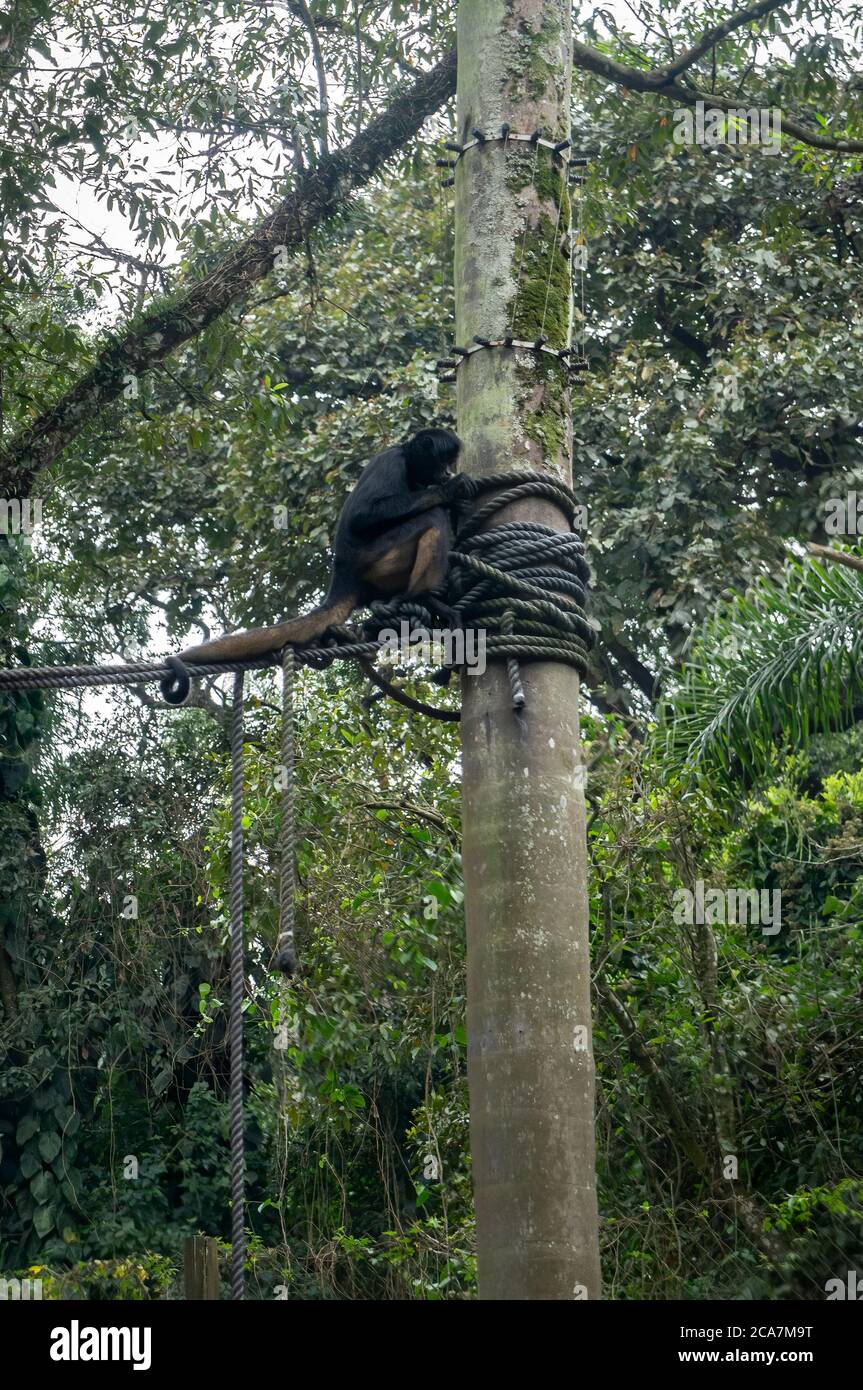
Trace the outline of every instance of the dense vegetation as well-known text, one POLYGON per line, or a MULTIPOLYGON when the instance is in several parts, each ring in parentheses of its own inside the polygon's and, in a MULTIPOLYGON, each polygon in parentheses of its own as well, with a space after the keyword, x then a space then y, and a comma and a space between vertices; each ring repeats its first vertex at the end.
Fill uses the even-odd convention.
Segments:
MULTIPOLYGON (((863 1259, 863 725, 860 572, 805 557, 805 542, 829 542, 826 503, 863 486, 861 158, 786 142, 781 153, 675 144, 667 105, 575 71, 578 134, 598 150, 584 192, 590 373, 573 397, 574 481, 587 507, 599 640, 586 721, 603 1263, 608 1298, 823 1297, 825 1282, 863 1259), (781 892, 782 928, 679 920, 680 891, 697 884, 781 892)), ((41 1270, 47 1294, 146 1298, 178 1294, 181 1236, 200 1230, 227 1240, 227 700, 222 681, 186 711, 168 712, 149 692, 0 697, 0 1271, 41 1270)), ((306 972, 285 994, 266 969, 276 931, 279 693, 270 677, 253 680, 246 745, 250 1284, 259 1297, 470 1298, 475 1288, 468 1132, 457 733, 373 696, 348 664, 300 676, 297 693, 298 941, 306 972)), ((132 657, 176 648, 187 635, 286 615, 319 592, 334 515, 364 459, 421 422, 454 423, 454 397, 433 368, 451 333, 451 216, 434 162, 451 124, 444 109, 368 191, 358 193, 271 276, 95 418, 38 481, 44 520, 31 540, 0 535, 0 632, 4 664, 132 657)), ((311 5, 335 101, 326 128, 301 5, 163 6, 48 4, 18 5, 18 27, 0 62, 20 64, 1 96, 0 193, 9 234, 0 292, 3 446, 85 371, 153 294, 169 305, 326 146, 344 143, 413 68, 433 64, 453 38, 450 6, 311 5), (73 223, 68 186, 86 189, 142 232, 135 260, 73 223), (183 197, 161 168, 141 134, 182 154, 183 197)), ((859 5, 845 2, 829 39, 822 5, 790 6, 770 21, 779 35, 747 78, 750 101, 785 104, 838 135, 860 129, 859 5)), ((719 75, 727 88, 747 71, 752 45, 740 36, 722 47, 719 75)), ((632 63, 632 44, 584 13, 580 32, 632 63)), ((704 25, 685 4, 657 7, 684 46, 704 25)), ((638 33, 639 52, 660 61, 662 36, 638 33)))

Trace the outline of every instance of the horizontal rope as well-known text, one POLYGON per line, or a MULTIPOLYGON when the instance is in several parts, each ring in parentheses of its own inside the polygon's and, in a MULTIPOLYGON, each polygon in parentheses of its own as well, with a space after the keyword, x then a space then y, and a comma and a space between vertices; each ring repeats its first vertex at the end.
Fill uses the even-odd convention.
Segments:
MULTIPOLYGON (((170 680, 176 673, 166 661, 111 665, 37 666, 0 669, 0 690, 35 689, 64 689, 92 686, 131 685, 170 680)), ((296 663, 323 669, 337 659, 356 659, 375 655, 381 644, 359 639, 357 633, 350 633, 350 639, 329 637, 312 646, 295 648, 296 663)), ((193 678, 255 670, 281 665, 281 653, 273 652, 250 660, 197 663, 188 670, 193 678)))

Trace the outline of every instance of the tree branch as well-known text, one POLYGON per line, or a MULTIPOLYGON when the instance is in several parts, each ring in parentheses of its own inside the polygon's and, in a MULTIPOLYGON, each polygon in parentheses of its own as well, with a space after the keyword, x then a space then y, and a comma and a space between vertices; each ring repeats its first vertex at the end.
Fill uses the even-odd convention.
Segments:
MULTIPOLYGON (((694 1130, 690 1127, 672 1089, 666 1081, 651 1048, 640 1031, 625 1003, 605 981, 598 980, 594 982, 598 1001, 613 1017, 625 1039, 630 1056, 650 1083, 654 1096, 668 1121, 671 1139, 678 1145, 700 1175, 715 1192, 717 1185, 717 1175, 711 1159, 694 1130)), ((758 1198, 740 1181, 727 1181, 728 1197, 751 1241, 774 1266, 780 1269, 785 1267, 789 1252, 784 1240, 777 1232, 765 1230, 764 1211, 758 1198)))
POLYGON ((630 1056, 653 1087, 654 1094, 667 1119, 673 1139, 680 1147, 698 1173, 712 1185, 716 1181, 709 1157, 695 1131, 689 1124, 650 1047, 646 1042, 626 1004, 608 983, 597 979, 594 983, 598 1001, 613 1017, 625 1040, 630 1056))
POLYGON ((7 1023, 12 1023, 17 1018, 18 1008, 18 990, 11 959, 1 935, 0 937, 0 1001, 3 1005, 7 1023))
POLYGON ((735 12, 726 20, 707 29, 698 43, 659 69, 655 70, 654 76, 667 82, 675 78, 686 69, 690 67, 732 32, 767 15, 771 12, 787 5, 788 0, 761 0, 761 2, 741 11, 735 12))
POLYGON ((316 26, 305 0, 289 0, 289 9, 303 24, 309 36, 312 58, 316 74, 318 87, 321 121, 319 137, 319 152, 322 157, 329 153, 328 134, 328 118, 329 108, 325 66, 316 26))
POLYGON ((119 397, 129 376, 139 377, 218 319, 231 304, 271 271, 278 248, 301 249, 312 230, 333 216, 351 192, 366 185, 389 158, 419 131, 423 123, 455 93, 456 55, 452 50, 439 64, 399 92, 387 110, 370 123, 348 146, 321 159, 317 166, 301 175, 294 191, 242 241, 229 251, 206 276, 195 282, 168 304, 152 306, 138 322, 120 331, 91 368, 78 382, 11 442, 0 463, 0 478, 5 496, 28 496, 34 475, 53 460, 105 406, 119 397))
POLYGON ((0 87, 6 87, 16 75, 26 55, 37 29, 45 16, 37 6, 14 3, 8 12, 0 17, 0 87))
MULTIPOLYGON (((694 106, 700 101, 706 105, 726 111, 739 110, 746 98, 731 98, 666 79, 663 70, 645 71, 617 61, 587 45, 573 41, 573 61, 575 66, 603 77, 611 82, 635 91, 663 96, 689 106, 694 106)), ((863 153, 863 140, 833 140, 782 114, 782 132, 812 147, 842 153, 863 153)))
POLYGON ((370 811, 381 810, 389 810, 406 815, 412 815, 425 821, 450 834, 450 829, 443 815, 431 809, 405 802, 378 800, 359 803, 362 808, 370 811))
POLYGON ((431 706, 411 696, 404 690, 388 681, 376 667, 366 658, 359 658, 358 663, 369 681, 388 696, 412 711, 447 722, 459 722, 461 715, 459 709, 451 710, 431 706))
POLYGON ((608 638, 605 643, 606 649, 615 662, 650 702, 654 704, 660 692, 658 677, 646 667, 629 647, 615 638, 608 638))
POLYGON ((808 545, 809 552, 817 558, 839 564, 858 571, 863 571, 863 557, 844 551, 838 550, 815 543, 811 541, 808 545))

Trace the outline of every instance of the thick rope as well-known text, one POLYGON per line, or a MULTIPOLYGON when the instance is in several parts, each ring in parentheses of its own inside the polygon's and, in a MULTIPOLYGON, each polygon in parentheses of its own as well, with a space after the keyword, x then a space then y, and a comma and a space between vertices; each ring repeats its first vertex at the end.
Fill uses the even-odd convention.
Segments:
POLYGON ((296 962, 295 939, 295 852, 293 706, 294 649, 288 645, 283 652, 281 775, 282 779, 281 820, 279 838, 280 881, 279 896, 279 932, 277 944, 277 963, 287 973, 293 973, 296 962))
MULTIPOLYGON (((279 882, 279 928, 274 963, 282 972, 279 985, 278 1015, 275 1039, 274 1079, 277 1091, 280 1122, 279 1135, 281 1139, 288 1099, 289 1064, 287 1059, 291 979, 297 967, 295 940, 295 827, 293 693, 295 669, 294 650, 290 646, 285 648, 282 657, 282 731, 280 769, 281 783, 281 813, 278 846, 280 871, 279 882)), ((281 1165, 280 1202, 284 1196, 289 1147, 288 1135, 284 1133, 284 1157, 281 1165)))
POLYGON ((231 733, 231 844, 230 867, 230 920, 231 942, 230 971, 230 1128, 232 1219, 231 1300, 243 1300, 245 1295, 245 1158, 243 1108, 243 1027, 244 967, 243 922, 243 734, 244 674, 240 671, 235 675, 231 733))
POLYGON ((486 530, 482 529, 499 511, 527 497, 544 497, 562 509, 572 527, 576 513, 575 495, 565 483, 530 471, 466 478, 462 494, 466 498, 500 487, 489 500, 475 510, 460 524, 448 578, 447 601, 460 614, 465 626, 485 630, 487 658, 506 658, 514 709, 519 710, 526 704, 518 661, 545 660, 565 662, 586 675, 589 650, 596 638, 585 614, 586 590, 589 574, 582 541, 573 531, 559 531, 536 522, 507 522, 486 530))
MULTIPOLYGON (((134 685, 157 681, 164 685, 176 679, 176 667, 167 663, 170 659, 159 662, 139 662, 117 665, 16 667, 0 669, 0 690, 37 689, 65 689, 114 685, 134 685)), ((323 668, 339 657, 349 659, 375 655, 380 645, 356 639, 358 635, 351 633, 351 641, 336 642, 328 638, 317 644, 294 650, 297 664, 323 668)), ((273 652, 253 659, 242 661, 223 661, 191 664, 185 669, 192 678, 262 669, 281 664, 281 653, 273 652)))

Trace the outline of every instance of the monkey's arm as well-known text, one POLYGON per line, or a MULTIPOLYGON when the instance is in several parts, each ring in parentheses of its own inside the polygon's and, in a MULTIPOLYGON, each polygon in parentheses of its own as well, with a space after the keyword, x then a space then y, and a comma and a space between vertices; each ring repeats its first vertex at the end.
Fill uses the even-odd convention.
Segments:
POLYGON ((426 489, 416 494, 408 494, 407 498, 385 499, 382 505, 369 507, 358 511, 350 519, 352 530, 357 537, 370 538, 396 528, 402 523, 429 512, 449 506, 452 493, 444 484, 426 489))

